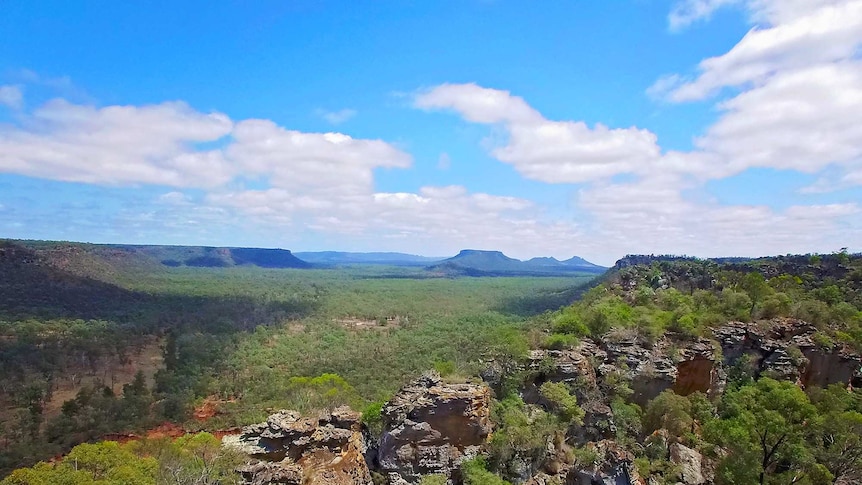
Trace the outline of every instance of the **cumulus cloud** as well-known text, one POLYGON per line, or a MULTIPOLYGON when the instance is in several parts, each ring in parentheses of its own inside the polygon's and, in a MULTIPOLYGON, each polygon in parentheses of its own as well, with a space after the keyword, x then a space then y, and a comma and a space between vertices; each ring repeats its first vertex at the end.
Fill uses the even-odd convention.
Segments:
POLYGON ((75 104, 59 99, 48 103, 29 115, 23 127, 0 127, 0 171, 65 181, 105 184, 129 184, 140 183, 187 187, 209 187, 226 183, 235 173, 218 150, 197 150, 194 144, 215 141, 230 133, 232 124, 228 117, 219 113, 202 114, 179 102, 145 106, 112 106, 101 108, 75 104))
POLYGON ((699 63, 697 77, 685 83, 678 75, 663 76, 647 91, 654 94, 664 93, 670 101, 679 102, 699 100, 711 96, 723 87, 745 87, 751 84, 762 84, 768 81, 770 76, 793 69, 804 68, 815 64, 850 59, 854 56, 862 39, 862 1, 858 0, 839 2, 817 1, 794 2, 782 1, 752 1, 748 6, 755 18, 761 18, 770 23, 765 27, 754 27, 729 51, 722 55, 705 59, 699 63))
POLYGON ((602 239, 606 246, 620 252, 644 252, 690 254, 705 256, 743 255, 748 256, 835 250, 862 237, 862 224, 856 222, 862 209, 855 203, 792 206, 781 211, 766 206, 740 205, 725 206, 709 201, 690 200, 683 195, 685 190, 698 188, 682 180, 664 177, 656 177, 625 184, 605 184, 581 190, 578 196, 578 203, 593 215, 597 221, 589 231, 602 239))
POLYGON ((750 167, 767 167, 815 173, 832 164, 857 163, 862 155, 862 62, 845 61, 789 70, 776 74, 767 82, 718 105, 724 114, 696 142, 697 146, 706 152, 715 153, 738 171, 750 167))
POLYGON ((0 87, 0 104, 14 109, 20 109, 23 104, 23 95, 21 87, 16 85, 4 85, 0 87))
POLYGON ((241 169, 243 174, 267 176, 272 187, 301 192, 313 191, 320 194, 368 193, 373 185, 373 168, 407 168, 412 162, 412 156, 381 140, 356 139, 342 133, 306 133, 283 128, 268 120, 246 120, 236 124, 232 134, 233 142, 225 149, 225 156, 241 169))
MULTIPOLYGON (((856 241, 862 234, 856 202, 771 208, 767 206, 723 205, 709 199, 703 185, 710 180, 726 178, 756 167, 820 174, 829 173, 803 192, 816 193, 862 183, 862 63, 855 57, 862 42, 862 3, 858 0, 832 1, 786 1, 754 0, 744 4, 756 26, 726 54, 703 60, 695 77, 674 73, 661 77, 646 94, 673 102, 708 99, 726 87, 738 90, 716 104, 719 119, 695 138, 693 151, 662 151, 654 134, 639 128, 588 127, 584 122, 548 120, 523 99, 509 92, 468 84, 446 84, 418 93, 413 104, 420 109, 451 109, 469 122, 494 125, 506 135, 501 141, 487 143, 490 156, 515 167, 525 177, 550 183, 581 183, 576 199, 582 231, 604 241, 607 251, 668 251, 703 255, 744 254, 748 255, 833 249, 834 241, 856 241), (627 182, 619 182, 619 175, 628 175, 627 182)), ((678 27, 709 17, 715 9, 734 2, 689 1, 674 10, 678 27)))
POLYGON ((274 241, 284 241, 290 234, 310 231, 337 237, 349 236, 352 245, 365 240, 371 249, 392 242, 391 249, 426 251, 431 247, 442 254, 480 245, 527 256, 535 247, 552 248, 565 255, 577 231, 574 224, 545 219, 543 209, 523 198, 472 192, 461 186, 424 187, 417 192, 382 192, 374 189, 374 169, 407 169, 412 163, 411 155, 382 140, 355 138, 343 133, 307 133, 282 127, 269 120, 255 119, 235 121, 220 113, 202 113, 179 101, 146 106, 87 106, 56 99, 26 115, 18 125, 0 129, 0 171, 56 180, 106 185, 154 185, 172 187, 138 210, 122 210, 106 222, 102 217, 81 216, 75 227, 95 227, 110 223, 104 237, 120 240, 153 237, 158 228, 181 229, 194 242, 225 235, 219 227, 232 226, 235 232, 269 233, 274 241), (187 188, 205 189, 200 196, 190 197, 187 188))
POLYGON ((472 83, 468 84, 444 84, 418 94, 413 102, 416 107, 422 109, 449 109, 458 113, 468 121, 486 124, 500 124, 507 134, 505 142, 491 145, 491 154, 499 160, 512 165, 525 177, 549 183, 575 183, 605 178, 621 173, 635 172, 646 162, 657 160, 660 154, 655 135, 647 130, 635 128, 613 129, 601 124, 591 127, 580 121, 553 121, 545 118, 522 99, 506 91, 482 87, 472 83))
POLYGON ((765 167, 815 173, 832 166, 844 167, 844 176, 823 178, 804 191, 811 193, 827 191, 830 180, 837 181, 836 188, 853 184, 862 152, 862 64, 857 55, 862 44, 862 0, 750 0, 745 5, 753 21, 759 23, 726 53, 700 61, 697 75, 690 79, 678 74, 663 75, 646 91, 649 95, 662 97, 672 103, 707 99, 728 87, 740 91, 718 104, 720 118, 694 141, 702 152, 713 155, 723 169, 715 173, 731 174, 753 167, 765 167))
MULTIPOLYGON (((812 174, 817 181, 802 191, 809 194, 862 185, 862 61, 857 57, 862 39, 862 0, 752 0, 746 1, 688 0, 671 12, 671 27, 680 28, 708 18, 718 8, 734 2, 744 6, 755 25, 728 53, 700 61, 695 73, 669 73, 647 90, 650 96, 670 102, 715 100, 717 120, 694 138, 692 151, 663 151, 655 134, 642 128, 589 125, 577 119, 550 120, 515 93, 472 84, 442 84, 412 95, 417 109, 453 111, 466 121, 489 126, 489 136, 483 143, 490 156, 515 168, 523 177, 547 183, 576 184, 571 214, 550 216, 546 208, 525 198, 471 191, 462 185, 426 186, 414 192, 376 189, 375 170, 410 168, 412 156, 385 140, 355 138, 343 133, 309 133, 286 128, 266 119, 232 120, 220 113, 202 113, 178 102, 144 106, 89 106, 57 100, 19 116, 18 125, 0 127, 0 171, 52 179, 110 185, 151 184, 168 187, 149 210, 120 214, 117 225, 130 233, 154 227, 195 227, 200 238, 210 237, 220 223, 234 232, 268 232, 274 241, 290 241, 293 234, 310 231, 329 237, 333 246, 446 254, 467 246, 501 249, 517 256, 579 254, 605 263, 626 252, 671 252, 704 255, 748 255, 834 250, 862 239, 862 210, 857 201, 830 197, 830 203, 805 204, 803 199, 791 206, 723 205, 709 198, 705 182, 732 176, 755 166, 812 174)), ((319 113, 336 115, 330 122, 348 119, 349 112, 319 113)), ((445 151, 437 161, 442 169, 451 162, 445 151)))
POLYGON ((353 109, 349 109, 345 108, 337 111, 329 111, 320 109, 316 110, 316 114, 323 119, 333 125, 339 125, 351 119, 357 115, 357 111, 353 109))

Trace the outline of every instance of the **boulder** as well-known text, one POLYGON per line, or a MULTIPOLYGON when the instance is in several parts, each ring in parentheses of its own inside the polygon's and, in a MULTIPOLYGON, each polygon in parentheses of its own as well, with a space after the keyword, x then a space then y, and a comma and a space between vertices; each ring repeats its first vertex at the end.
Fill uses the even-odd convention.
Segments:
POLYGON ((644 483, 633 467, 634 456, 613 440, 603 440, 589 445, 596 453, 598 458, 593 464, 573 467, 568 473, 563 483, 574 485, 632 485, 644 483))
POLYGON ((390 483, 418 484, 423 475, 436 474, 452 477, 462 461, 476 457, 481 447, 487 442, 491 432, 490 409, 491 395, 488 386, 473 384, 444 384, 438 374, 425 375, 401 389, 382 409, 383 432, 380 438, 377 457, 380 471, 388 475, 390 483))
POLYGON ((254 460, 239 469, 245 483, 252 485, 276 484, 293 485, 339 485, 372 484, 371 476, 364 454, 366 450, 359 414, 344 406, 331 412, 315 417, 305 417, 294 411, 284 410, 270 416, 266 422, 245 427, 240 435, 225 436, 223 444, 247 454, 254 460))
POLYGON ((700 453, 679 443, 673 443, 670 447, 669 451, 671 462, 680 466, 680 478, 685 485, 701 485, 707 482, 702 471, 703 456, 700 453))

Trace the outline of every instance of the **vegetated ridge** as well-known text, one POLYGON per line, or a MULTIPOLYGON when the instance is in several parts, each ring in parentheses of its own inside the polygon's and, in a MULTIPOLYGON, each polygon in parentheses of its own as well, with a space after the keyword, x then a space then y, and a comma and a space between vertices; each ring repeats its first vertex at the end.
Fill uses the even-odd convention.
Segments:
MULTIPOLYGON (((0 442, 0 469, 32 463, 32 458, 113 432, 138 430, 156 421, 182 422, 196 400, 207 398, 214 421, 191 424, 191 429, 216 429, 262 421, 264 410, 293 409, 242 430, 239 440, 247 465, 240 468, 247 483, 324 484, 523 484, 580 483, 717 485, 798 483, 850 485, 862 480, 862 256, 844 253, 747 258, 702 259, 671 256, 626 256, 590 285, 580 298, 555 311, 523 314, 499 304, 520 287, 524 299, 561 281, 545 278, 433 278, 407 281, 356 279, 350 269, 300 272, 161 269, 98 302, 99 286, 71 278, 56 265, 80 266, 93 255, 84 252, 65 259, 10 245, 1 252, 0 296, 19 288, 0 308, 9 321, 0 326, 1 398, 12 414, 0 442), (85 385, 54 414, 42 409, 51 396, 75 378, 68 370, 94 374, 125 359, 138 335, 152 333, 164 340, 164 366, 149 384, 144 376, 118 386, 104 382, 85 385), (73 320, 76 299, 85 299, 104 321, 73 320), (86 286, 88 293, 70 294, 60 308, 50 298, 86 286), (40 305, 59 314, 48 320, 27 307, 40 305), (446 376, 411 379, 430 366, 446 376), (223 296, 240 293, 249 299, 220 304, 223 296), (348 325, 346 316, 359 316, 372 325, 348 325)), ((156 483, 157 474, 176 468, 177 453, 214 441, 197 435, 179 440, 180 452, 152 453, 166 443, 82 445, 56 464, 18 470, 2 484, 75 482, 73 477, 106 473, 83 458, 101 453, 123 458, 122 473, 138 473, 141 483, 156 483)), ((234 483, 236 461, 208 466, 221 483, 234 483)), ((500 253, 481 252, 479 263, 518 266, 500 253)))
POLYGON ((539 257, 524 261, 512 258, 498 251, 490 251, 465 249, 455 256, 428 267, 428 271, 437 272, 452 276, 514 276, 561 275, 577 273, 586 273, 599 274, 604 272, 607 268, 596 265, 576 256, 563 262, 551 257, 539 257))
POLYGON ((34 251, 38 254, 61 264, 63 260, 80 262, 87 258, 93 264, 105 263, 123 266, 133 266, 142 267, 158 265, 173 267, 185 266, 194 267, 215 267, 256 266, 264 268, 311 268, 311 264, 298 258, 285 249, 193 246, 108 244, 94 244, 73 242, 0 240, 4 244, 14 244, 34 251))

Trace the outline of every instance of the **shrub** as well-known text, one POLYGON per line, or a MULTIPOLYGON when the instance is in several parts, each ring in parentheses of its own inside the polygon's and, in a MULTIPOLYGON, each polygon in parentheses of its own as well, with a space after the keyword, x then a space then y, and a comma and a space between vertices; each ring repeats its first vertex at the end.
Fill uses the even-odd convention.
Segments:
POLYGON ((437 474, 433 474, 431 475, 427 475, 422 478, 419 485, 447 485, 447 478, 445 475, 437 474))
POLYGON ((576 397, 571 395, 565 383, 548 381, 542 384, 539 390, 541 396, 550 403, 553 410, 566 422, 574 422, 580 424, 585 413, 578 405, 576 397))
POLYGON ((444 361, 438 361, 433 364, 435 371, 439 373, 441 377, 446 377, 451 375, 455 373, 457 369, 456 364, 451 361, 448 360, 444 361))
POLYGON ((366 425, 371 433, 378 436, 382 431, 382 410, 384 403, 383 401, 378 401, 369 404, 363 409, 361 417, 361 422, 366 425))
POLYGON ((665 390, 649 403, 646 408, 644 415, 644 431, 648 433, 662 428, 667 429, 672 436, 677 437, 682 436, 691 429, 693 419, 691 415, 691 402, 686 398, 677 394, 670 390, 665 390))
POLYGON ((461 464, 461 469, 464 485, 509 485, 509 483, 487 470, 485 461, 481 458, 477 458, 472 460, 466 461, 461 464))
POLYGON ((575 335, 554 333, 548 336, 544 341, 542 345, 543 348, 553 350, 558 350, 569 349, 578 345, 579 340, 575 335))

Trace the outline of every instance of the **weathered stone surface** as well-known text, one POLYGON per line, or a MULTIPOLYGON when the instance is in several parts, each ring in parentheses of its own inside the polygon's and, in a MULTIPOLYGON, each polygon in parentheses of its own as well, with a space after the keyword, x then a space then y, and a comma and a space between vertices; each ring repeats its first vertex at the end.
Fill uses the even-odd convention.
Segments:
POLYGON ((371 478, 364 454, 366 450, 359 413, 343 407, 318 417, 305 417, 294 411, 281 411, 270 416, 266 422, 244 427, 241 435, 225 437, 223 444, 239 450, 251 456, 255 460, 239 469, 245 482, 252 485, 276 484, 295 485, 342 485, 371 484, 371 478))
POLYGON ((567 440, 577 446, 582 446, 588 442, 613 438, 617 430, 614 420, 613 412, 609 406, 600 401, 592 401, 581 405, 582 409, 586 412, 582 421, 582 425, 572 424, 569 428, 567 434, 567 440))
POLYGON ((814 336, 818 330, 811 324, 798 319, 786 318, 777 318, 761 324, 737 322, 731 322, 715 329, 713 333, 722 346, 725 365, 731 365, 744 354, 751 356, 757 374, 769 375, 776 378, 794 381, 804 386, 814 386, 823 387, 835 383, 853 383, 862 364, 862 358, 843 345, 828 350, 814 344, 814 336), (800 350, 802 356, 792 354, 798 354, 800 350))
POLYGON ((390 476, 390 483, 418 483, 423 475, 440 474, 450 477, 463 460, 475 457, 488 439, 492 428, 490 417, 490 389, 484 385, 468 384, 444 384, 437 374, 427 374, 401 389, 382 409, 384 430, 379 442, 378 459, 380 470, 390 476))
POLYGON ((715 364, 716 352, 711 341, 704 339, 692 341, 679 341, 666 337, 651 345, 641 339, 635 333, 623 336, 609 335, 604 343, 607 353, 607 360, 598 367, 599 378, 615 373, 621 375, 630 380, 634 393, 630 399, 643 406, 665 390, 673 388, 677 393, 685 395, 698 391, 710 393, 723 387, 723 374, 715 364))
POLYGON ((632 464, 634 459, 633 455, 615 442, 611 440, 604 440, 588 445, 595 450, 599 458, 595 463, 590 466, 573 467, 567 475, 564 483, 575 485, 631 485, 643 483, 643 480, 639 477, 632 464))
POLYGON ((675 443, 670 446, 670 461, 675 464, 680 466, 680 478, 685 485, 701 485, 707 482, 703 475, 702 468, 703 457, 699 452, 678 443, 675 443))

